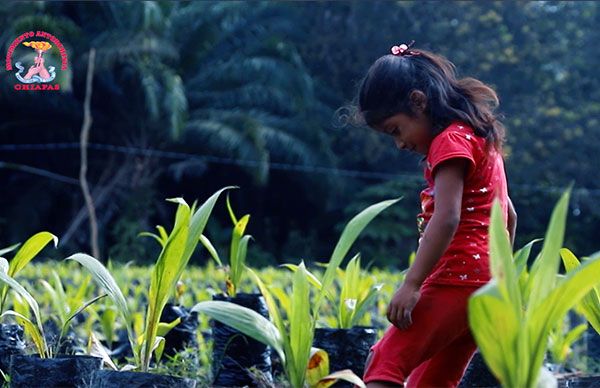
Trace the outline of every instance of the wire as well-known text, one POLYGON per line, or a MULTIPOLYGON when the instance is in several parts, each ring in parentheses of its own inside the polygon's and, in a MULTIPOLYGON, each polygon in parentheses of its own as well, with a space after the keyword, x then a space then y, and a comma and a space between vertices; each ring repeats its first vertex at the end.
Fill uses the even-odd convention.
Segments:
MULTIPOLYGON (((259 167, 264 162, 254 160, 227 158, 208 155, 201 155, 186 153, 133 147, 94 143, 90 143, 88 148, 100 151, 106 151, 141 156, 151 156, 171 159, 188 160, 190 159, 201 160, 212 163, 227 165, 235 165, 249 167, 259 167)), ((375 172, 341 169, 319 166, 309 166, 276 162, 269 162, 269 168, 278 170, 289 171, 297 171, 301 172, 331 174, 349 177, 373 179, 395 179, 400 178, 422 182, 422 176, 415 174, 394 174, 382 172, 375 172)), ((45 144, 16 144, 0 145, 0 151, 54 150, 77 149, 80 147, 79 143, 49 143, 45 144)))
MULTIPOLYGON (((217 164, 250 167, 257 167, 263 164, 263 161, 229 158, 170 151, 107 144, 89 143, 89 149, 141 156, 151 156, 168 159, 189 160, 200 160, 217 164)), ((390 179, 401 179, 423 187, 423 179, 421 175, 417 174, 379 172, 354 170, 320 166, 309 166, 277 162, 269 162, 269 168, 275 170, 327 174, 355 178, 383 180, 390 179)), ((12 152, 18 151, 79 149, 80 143, 73 142, 68 143, 20 144, 8 144, 0 145, 0 151, 12 152)), ((557 195, 565 191, 565 187, 555 186, 545 186, 515 183, 510 185, 511 191, 530 192, 540 192, 548 194, 557 195)), ((600 189, 586 188, 573 188, 573 194, 580 197, 600 197, 600 189)))

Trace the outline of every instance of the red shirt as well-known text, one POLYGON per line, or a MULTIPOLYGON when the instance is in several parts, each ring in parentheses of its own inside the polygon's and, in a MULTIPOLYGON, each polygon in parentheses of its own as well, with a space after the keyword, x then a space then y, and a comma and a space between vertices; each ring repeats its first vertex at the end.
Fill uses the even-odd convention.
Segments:
POLYGON ((433 214, 435 205, 435 194, 434 175, 439 164, 450 159, 459 158, 468 160, 468 170, 465 177, 460 221, 455 234, 448 248, 434 267, 424 283, 467 285, 485 284, 490 279, 488 241, 488 230, 492 205, 496 197, 500 200, 506 224, 507 218, 507 183, 502 156, 492 146, 488 147, 484 138, 476 136, 472 128, 463 123, 455 122, 434 138, 427 154, 424 174, 428 187, 421 192, 422 213, 417 217, 421 236, 433 214))

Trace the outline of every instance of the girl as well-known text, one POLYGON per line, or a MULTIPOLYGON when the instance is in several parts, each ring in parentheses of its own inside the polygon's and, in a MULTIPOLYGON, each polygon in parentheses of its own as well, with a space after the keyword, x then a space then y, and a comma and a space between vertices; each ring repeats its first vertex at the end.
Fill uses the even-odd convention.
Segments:
POLYGON ((359 89, 358 106, 360 117, 371 127, 392 137, 397 147, 424 155, 424 175, 428 186, 421 194, 422 211, 418 218, 420 237, 415 261, 388 306, 387 318, 392 323, 381 340, 372 347, 365 370, 364 380, 368 387, 402 386, 406 383, 408 387, 452 387, 457 386, 476 347, 468 326, 467 303, 470 295, 490 279, 487 236, 493 199, 500 200, 510 238, 513 242, 516 225, 516 214, 507 193, 507 185, 502 156, 504 128, 494 113, 499 101, 495 91, 474 78, 457 79, 453 64, 443 57, 423 50, 413 49, 408 45, 393 46, 391 53, 380 58, 371 66, 359 89))

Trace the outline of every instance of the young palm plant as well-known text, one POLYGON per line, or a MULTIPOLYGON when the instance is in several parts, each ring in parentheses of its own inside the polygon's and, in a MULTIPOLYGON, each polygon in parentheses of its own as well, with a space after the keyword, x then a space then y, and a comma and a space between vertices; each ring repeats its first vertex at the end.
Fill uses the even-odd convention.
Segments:
POLYGON ((499 203, 495 203, 492 210, 490 228, 490 261, 492 280, 473 294, 469 301, 469 323, 476 341, 483 356, 491 370, 504 386, 530 388, 535 387, 541 377, 540 373, 548 345, 548 336, 552 329, 597 283, 597 275, 600 271, 600 259, 593 259, 562 277, 558 275, 560 258, 560 250, 562 246, 570 191, 563 194, 553 211, 541 251, 526 276, 521 276, 526 272, 524 268, 531 244, 513 255, 505 228, 499 203))
POLYGON ((46 231, 35 234, 31 237, 22 245, 16 244, 4 249, 0 250, 0 256, 4 255, 19 248, 14 257, 9 261, 3 257, 0 257, 0 282, 3 284, 0 290, 0 317, 10 316, 14 316, 17 322, 24 327, 25 333, 30 336, 41 357, 48 357, 52 355, 52 351, 48 347, 45 340, 39 308, 37 301, 14 279, 15 275, 19 272, 47 245, 52 241, 56 247, 58 243, 58 238, 54 235, 46 231), (27 310, 21 309, 21 313, 14 310, 5 311, 8 293, 10 288, 25 301, 34 315, 35 324, 27 317, 29 314, 27 310))
MULTIPOLYGON (((591 290, 582 300, 579 307, 582 313, 598 334, 600 334, 600 287, 597 283, 591 290)), ((569 249, 563 247, 560 252, 563 262, 567 272, 568 273, 578 269, 581 265, 580 261, 577 258, 569 249)), ((594 257, 599 257, 597 253, 594 257)))
MULTIPOLYGON (((58 243, 58 238, 53 234, 44 231, 36 234, 29 238, 19 249, 20 244, 16 244, 10 247, 6 248, 0 250, 0 269, 9 277, 13 278, 50 242, 54 242, 54 246, 56 247, 58 243), (9 262, 1 256, 14 250, 19 248, 15 255, 9 262)), ((0 312, 1 314, 4 310, 7 294, 10 286, 8 284, 4 284, 0 290, 0 312)))
POLYGON ((315 327, 325 292, 334 280, 335 272, 360 233, 375 216, 399 200, 382 201, 367 208, 353 218, 346 226, 334 250, 322 280, 322 287, 313 301, 310 297, 309 276, 302 261, 293 277, 293 288, 290 298, 278 298, 284 309, 280 309, 274 297, 285 293, 273 293, 253 271, 248 269, 249 274, 258 286, 266 301, 272 322, 249 309, 226 302, 212 301, 200 302, 191 310, 205 313, 212 318, 230 326, 251 337, 272 347, 278 354, 282 362, 289 383, 296 388, 304 387, 306 383, 315 387, 325 387, 331 385, 338 379, 343 379, 359 386, 364 386, 361 380, 350 371, 342 371, 329 375, 328 357, 326 352, 312 348, 315 327), (284 313, 287 318, 287 323, 284 319, 284 313))
MULTIPOLYGON (((228 273, 226 281, 226 290, 229 297, 235 297, 239 289, 240 282, 246 267, 247 246, 252 236, 244 234, 250 218, 249 213, 238 219, 233 211, 229 199, 228 195, 226 201, 229 215, 233 225, 229 254, 229 260, 228 273)), ((219 267, 224 268, 223 263, 217 251, 206 236, 201 234, 200 241, 208 251, 219 267)))
MULTIPOLYGON (((344 271, 338 267, 337 274, 337 278, 340 285, 339 295, 337 298, 338 292, 325 292, 326 297, 336 309, 336 320, 335 327, 341 329, 349 329, 359 324, 368 309, 375 301, 377 296, 383 285, 381 283, 375 284, 373 278, 365 275, 361 270, 360 254, 356 254, 348 263, 344 271)), ((317 288, 318 291, 322 290, 322 284, 317 275, 307 270, 306 270, 310 283, 317 288)), ((295 272, 299 266, 292 264, 284 264, 283 266, 295 272)))
POLYGON ((148 303, 145 320, 144 332, 139 336, 135 336, 133 316, 128 307, 124 295, 111 274, 99 261, 88 255, 79 253, 71 256, 66 259, 77 261, 91 273, 94 279, 109 295, 114 302, 125 323, 131 347, 133 351, 136 367, 144 373, 149 370, 152 355, 156 350, 159 357, 164 346, 164 334, 173 324, 160 324, 160 317, 169 298, 175 291, 176 285, 186 267, 204 229, 215 204, 221 193, 232 187, 226 187, 213 194, 200 208, 196 209, 195 205, 190 206, 181 198, 168 200, 178 204, 174 225, 172 230, 168 235, 165 230, 158 238, 162 246, 162 250, 153 268, 148 293, 148 303))

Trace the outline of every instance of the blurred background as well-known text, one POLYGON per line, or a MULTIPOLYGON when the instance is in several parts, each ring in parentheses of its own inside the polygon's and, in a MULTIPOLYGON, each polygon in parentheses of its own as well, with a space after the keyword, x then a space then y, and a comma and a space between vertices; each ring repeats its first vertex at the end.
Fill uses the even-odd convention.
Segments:
MULTIPOLYGON (((582 257, 598 250, 600 183, 597 176, 600 163, 600 45, 600 5, 595 2, 344 1, 328 2, 145 1, 127 2, 45 2, 0 2, 0 43, 4 57, 14 39, 26 31, 46 31, 59 38, 68 53, 68 70, 60 71, 61 55, 55 44, 44 56, 47 66, 55 66, 61 91, 15 91, 15 71, 0 71, 0 248, 25 240, 34 233, 45 229, 60 237, 59 250, 48 253, 62 257, 78 251, 91 252, 89 220, 80 184, 80 143, 89 52, 95 48, 87 179, 96 209, 100 258, 142 264, 156 260, 156 243, 137 235, 160 224, 169 227, 176 207, 164 199, 182 195, 187 201, 202 200, 226 184, 241 187, 230 195, 236 214, 251 214, 248 232, 254 236, 247 261, 254 266, 328 258, 344 224, 363 207, 384 199, 403 196, 401 203, 386 211, 365 231, 359 243, 364 263, 400 268, 405 267, 410 252, 416 248, 417 236, 415 216, 419 209, 418 195, 424 184, 418 157, 397 152, 391 139, 368 129, 340 125, 335 112, 352 101, 358 84, 371 63, 395 45, 415 39, 417 47, 443 54, 456 64, 460 75, 477 77, 497 89, 509 136, 505 150, 510 192, 519 215, 517 247, 543 234, 555 201, 568 184, 574 184, 565 245, 582 257)), ((227 247, 231 226, 223 201, 208 225, 207 233, 215 245, 227 247)), ((33 63, 34 51, 21 45, 13 54, 33 63)), ((208 255, 200 251, 192 262, 203 263, 208 255)))

